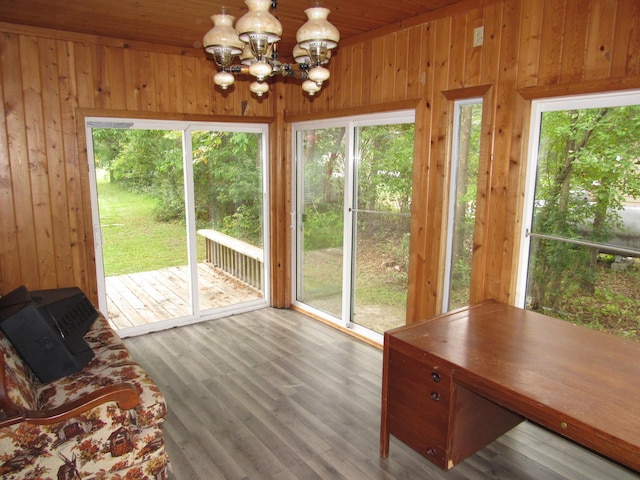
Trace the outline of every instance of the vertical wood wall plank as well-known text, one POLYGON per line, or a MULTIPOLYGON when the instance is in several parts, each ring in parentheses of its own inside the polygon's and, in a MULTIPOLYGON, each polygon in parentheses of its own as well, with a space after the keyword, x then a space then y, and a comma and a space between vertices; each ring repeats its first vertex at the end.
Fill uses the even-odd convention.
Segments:
POLYGON ((363 66, 360 78, 358 80, 362 90, 362 105, 370 105, 372 102, 372 78, 374 73, 373 70, 373 61, 374 54, 372 42, 366 42, 363 46, 363 66))
MULTIPOLYGON (((194 80, 192 87, 196 90, 197 106, 196 111, 201 112, 221 114, 223 113, 216 110, 215 98, 217 97, 211 95, 214 91, 213 74, 212 68, 205 62, 197 62, 196 64, 194 80)), ((236 85, 234 93, 241 90, 240 85, 236 85)))
POLYGON ((614 32, 611 72, 612 77, 620 77, 624 76, 629 72, 637 71, 640 64, 640 2, 629 0, 618 1, 616 16, 616 28, 614 32))
POLYGON ((499 83, 501 68, 499 61, 502 42, 503 26, 507 22, 503 15, 504 3, 488 5, 485 9, 485 35, 482 54, 483 58, 483 66, 481 76, 481 84, 493 86, 483 100, 482 123, 483 142, 481 141, 481 154, 478 173, 478 185, 472 259, 472 271, 470 295, 470 301, 475 303, 486 298, 485 289, 487 278, 488 261, 492 244, 489 243, 491 211, 489 202, 496 144, 495 140, 497 103, 496 92, 499 83))
POLYGON ((416 208, 412 212, 420 223, 419 230, 420 235, 416 262, 410 266, 418 270, 415 280, 416 284, 410 288, 408 302, 416 304, 409 321, 416 321, 425 317, 428 312, 437 310, 440 297, 439 284, 435 279, 441 266, 441 245, 443 202, 447 202, 443 196, 445 187, 446 166, 444 162, 447 150, 447 138, 441 137, 441 132, 447 130, 441 126, 448 123, 450 110, 448 103, 440 92, 448 89, 449 79, 449 71, 446 67, 448 63, 452 20, 447 18, 432 23, 429 30, 432 42, 432 54, 428 56, 432 77, 427 81, 433 87, 429 89, 427 103, 430 110, 429 127, 429 137, 425 138, 423 146, 429 146, 425 157, 420 160, 426 163, 422 175, 426 181, 424 185, 414 185, 424 200, 413 203, 416 208))
MULTIPOLYGON (((546 10, 539 5, 533 2, 525 2, 523 5, 523 11, 522 16, 524 21, 520 33, 520 40, 519 40, 523 61, 519 63, 517 67, 519 71, 518 76, 520 88, 532 86, 536 85, 539 72, 539 64, 545 60, 540 56, 543 14, 546 10)), ((553 15, 557 15, 556 11, 553 15)))
POLYGON ((560 83, 568 83, 579 82, 583 78, 586 43, 587 21, 591 0, 574 0, 572 1, 567 1, 564 19, 562 54, 562 63, 560 75, 560 83))
POLYGON ((154 95, 155 105, 153 110, 166 111, 175 111, 171 109, 172 103, 171 94, 169 88, 169 80, 168 59, 166 55, 157 53, 153 53, 151 58, 152 68, 152 76, 155 82, 154 95))
POLYGON ((502 15, 503 7, 502 3, 494 3, 484 7, 484 25, 485 29, 484 38, 484 42, 482 48, 482 62, 480 80, 480 85, 495 84, 497 81, 499 67, 500 49, 504 20, 502 15))
MULTIPOLYGON (((470 11, 466 14, 466 51, 465 68, 463 86, 470 86, 480 84, 481 71, 482 67, 483 50, 483 46, 473 46, 474 33, 476 28, 484 27, 484 13, 482 9, 478 8, 470 11)), ((483 38, 483 45, 487 39, 483 38)))
POLYGON ((16 217, 14 190, 12 183, 12 174, 11 155, 12 143, 9 131, 10 127, 9 123, 15 123, 16 110, 15 105, 15 99, 11 99, 11 88, 8 84, 12 83, 8 73, 10 69, 15 71, 17 48, 15 48, 17 37, 3 33, 0 37, 0 101, 5 109, 5 115, 0 116, 0 246, 0 291, 7 293, 13 286, 6 280, 12 278, 20 278, 21 274, 20 269, 19 255, 18 238, 16 228, 18 224, 16 217), (4 91, 8 86, 8 91, 4 91))
POLYGON ((372 41, 372 52, 376 61, 375 68, 372 68, 370 80, 371 86, 371 103, 375 104, 384 102, 384 94, 383 89, 384 87, 383 80, 385 73, 384 64, 381 60, 385 58, 384 56, 385 36, 377 38, 372 41))
POLYGON ((125 49, 123 53, 124 75, 124 80, 126 84, 125 93, 125 106, 126 110, 135 111, 142 111, 141 83, 136 60, 137 52, 130 49, 125 49))
MULTIPOLYGON (((20 276, 3 279, 2 283, 6 289, 4 293, 22 284, 35 285, 38 279, 38 268, 36 238, 37 233, 34 227, 34 214, 32 203, 29 156, 26 127, 26 116, 23 92, 22 69, 20 68, 22 53, 20 45, 22 37, 6 34, 3 38, 2 53, 2 79, 5 101, 6 134, 9 154, 10 184, 13 195, 13 204, 1 207, 8 218, 13 220, 13 232, 9 232, 3 237, 11 239, 15 233, 17 241, 17 256, 7 257, 12 253, 12 242, 7 243, 9 250, 3 257, 8 263, 16 262, 20 276)), ((3 267, 14 273, 17 268, 3 267)))
MULTIPOLYGON (((345 48, 336 59, 336 67, 340 69, 342 78, 351 79, 352 75, 352 49, 345 48)), ((350 101, 349 97, 351 93, 352 83, 340 82, 334 86, 336 105, 345 105, 350 101)), ((330 76, 329 82, 331 82, 331 78, 330 76)))
POLYGON ((169 100, 167 108, 172 112, 184 112, 183 95, 183 78, 182 73, 184 56, 173 55, 167 59, 168 77, 168 88, 169 100))
POLYGON ((428 310, 425 306, 428 302, 424 301, 423 288, 431 280, 426 277, 425 265, 427 260, 427 206, 423 204, 429 190, 429 170, 430 140, 432 136, 432 106, 434 94, 433 89, 434 80, 435 44, 433 23, 429 23, 420 29, 421 45, 420 76, 424 75, 424 91, 416 110, 414 137, 414 162, 412 176, 412 198, 421 200, 412 201, 410 232, 411 246, 409 253, 407 304, 406 320, 408 324, 421 318, 428 310))
POLYGON ((351 71, 349 76, 350 94, 348 100, 343 104, 348 106, 352 102, 357 105, 363 104, 363 92, 362 88, 363 82, 362 76, 364 59, 363 54, 364 51, 362 42, 350 47, 351 52, 351 71))
POLYGON ((448 40, 449 46, 448 64, 449 76, 448 84, 445 89, 456 89, 464 87, 465 83, 465 67, 467 44, 466 40, 468 28, 466 23, 467 19, 466 15, 458 15, 452 18, 451 33, 448 40))
POLYGON ((585 65, 585 74, 584 79, 600 79, 610 76, 613 39, 614 35, 617 0, 599 0, 591 3, 587 35, 585 65))
POLYGON ((192 114, 197 112, 197 91, 192 87, 195 82, 196 59, 189 57, 185 57, 183 60, 183 69, 182 73, 183 83, 182 105, 185 113, 190 113, 192 114))
POLYGON ((407 98, 409 60, 409 56, 412 49, 409 43, 409 30, 403 30, 396 33, 395 42, 394 65, 391 66, 394 73, 394 87, 392 101, 402 100, 407 98))
MULTIPOLYGON (((509 226, 514 224, 513 199, 509 194, 513 172, 519 173, 522 165, 521 153, 514 144, 521 134, 511 136, 513 119, 519 97, 515 90, 517 83, 517 67, 519 60, 518 41, 519 37, 518 26, 508 23, 503 32, 501 48, 501 63, 499 83, 503 86, 497 93, 495 132, 495 146, 489 203, 490 207, 489 230, 488 242, 493 246, 487 262, 487 279, 485 294, 508 302, 510 281, 504 281, 511 276, 511 251, 513 247, 514 232, 509 230, 509 226)), ((517 0, 504 1, 505 18, 519 18, 522 3, 517 0)))
POLYGON ((125 77, 124 50, 119 48, 105 47, 105 62, 107 66, 107 72, 108 76, 105 84, 108 91, 109 100, 111 108, 117 110, 125 110, 127 102, 126 84, 125 77))
POLYGON ((272 250, 271 265, 271 303, 277 307, 288 307, 291 303, 290 277, 291 268, 288 247, 291 242, 291 218, 289 214, 292 210, 291 199, 292 186, 291 182, 293 167, 288 159, 292 157, 291 146, 291 126, 285 123, 284 119, 285 85, 276 85, 273 90, 276 115, 274 122, 270 126, 270 137, 277 140, 271 142, 269 153, 270 158, 269 167, 269 172, 271 188, 269 192, 270 204, 270 222, 272 250))
POLYGON ((55 252, 53 242, 53 221, 51 209, 46 146, 46 138, 44 130, 44 118, 41 79, 41 58, 39 52, 38 38, 31 36, 21 36, 20 41, 20 50, 21 56, 19 66, 22 73, 22 86, 25 111, 26 141, 29 167, 28 173, 31 189, 31 197, 34 225, 38 226, 39 234, 36 235, 36 254, 38 262, 38 269, 30 274, 33 276, 32 282, 39 282, 47 288, 56 284, 55 252))
POLYGON ((39 55, 42 60, 42 67, 41 78, 46 162, 51 215, 53 220, 51 233, 54 252, 55 280, 53 286, 59 285, 70 286, 74 285, 70 244, 69 206, 67 196, 67 181, 65 168, 64 145, 62 130, 62 116, 61 109, 57 45, 54 39, 38 39, 39 55))
POLYGON ((452 84, 452 73, 449 62, 451 41, 455 21, 455 17, 442 19, 436 22, 436 32, 434 86, 434 96, 432 102, 433 115, 432 120, 433 124, 431 142, 430 170, 431 174, 428 196, 428 248, 427 252, 428 266, 426 273, 429 283, 426 293, 425 312, 439 310, 442 300, 442 282, 437 281, 438 272, 443 271, 444 261, 444 252, 443 243, 445 212, 448 207, 448 181, 450 169, 449 154, 450 150, 452 117, 452 104, 444 96, 442 92, 449 89, 452 84))
POLYGON ((67 285, 82 285, 89 294, 95 294, 97 286, 95 277, 89 275, 89 270, 86 266, 91 264, 93 257, 91 247, 87 245, 88 241, 79 241, 85 231, 84 217, 85 205, 81 181, 82 174, 88 175, 87 170, 81 168, 79 161, 78 140, 78 135, 84 135, 84 131, 76 133, 76 120, 75 111, 78 106, 77 82, 75 67, 75 46, 73 42, 58 40, 57 45, 59 84, 61 108, 61 124, 63 136, 64 160, 68 206, 69 238, 70 243, 69 248, 72 265, 72 279, 67 285), (88 250, 91 254, 87 255, 88 250))
POLYGON ((382 69, 377 99, 377 103, 383 103, 393 101, 396 85, 396 47, 397 35, 394 33, 383 37, 381 54, 382 58, 382 69))
POLYGON ((94 105, 100 109, 111 109, 111 85, 109 81, 109 65, 107 59, 105 47, 97 45, 91 45, 91 57, 93 65, 93 84, 92 88, 94 99, 94 105))
POLYGON ((422 79, 426 76, 425 69, 424 41, 425 33, 424 24, 410 28, 408 31, 406 58, 406 73, 405 71, 406 81, 405 98, 420 98, 424 95, 423 88, 427 82, 422 79))
POLYGON ((75 64, 78 89, 78 103, 85 108, 95 108, 93 89, 93 62, 91 45, 84 43, 75 45, 75 64))
POLYGON ((142 111, 156 111, 157 107, 156 90, 156 80, 154 77, 153 60, 152 58, 155 52, 138 52, 137 58, 138 64, 134 67, 139 69, 141 84, 141 107, 142 111))
POLYGON ((543 4, 542 13, 542 19, 540 45, 540 49, 537 53, 539 57, 537 78, 535 82, 525 82, 527 87, 540 84, 554 84, 559 81, 562 58, 562 50, 564 37, 563 33, 564 15, 566 0, 545 0, 543 4))

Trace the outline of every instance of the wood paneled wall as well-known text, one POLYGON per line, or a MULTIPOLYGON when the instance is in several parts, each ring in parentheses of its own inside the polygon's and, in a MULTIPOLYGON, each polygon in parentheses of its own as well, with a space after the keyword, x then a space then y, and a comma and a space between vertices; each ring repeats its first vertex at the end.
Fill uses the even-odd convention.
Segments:
POLYGON ((132 116, 222 118, 237 121, 247 116, 271 119, 272 227, 274 305, 286 306, 290 300, 289 283, 291 149, 290 122, 304 119, 369 112, 416 105, 416 128, 413 214, 410 254, 408 317, 409 322, 437 312, 441 295, 443 255, 442 242, 453 100, 477 95, 484 97, 482 158, 474 249, 472 301, 490 297, 507 302, 512 299, 518 248, 530 98, 640 87, 640 3, 636 0, 469 0, 362 37, 342 42, 330 65, 331 79, 317 98, 307 100, 294 80, 278 86, 266 101, 253 100, 242 82, 228 95, 215 94, 211 79, 213 67, 200 51, 180 51, 170 48, 0 24, 0 96, 6 113, 0 120, 0 293, 24 283, 31 288, 77 285, 95 295, 95 272, 88 186, 81 117, 85 114, 125 113, 132 116), (484 26, 484 45, 473 47, 473 28, 484 26))
POLYGON ((331 79, 316 98, 309 100, 299 93, 297 86, 289 84, 286 93, 288 120, 295 121, 333 112, 345 115, 359 113, 376 105, 392 108, 394 104, 416 99, 416 136, 409 280, 408 321, 414 321, 439 312, 442 292, 443 248, 452 106, 455 99, 480 96, 484 98, 482 153, 478 191, 476 234, 474 243, 472 301, 491 298, 510 303, 515 289, 515 271, 519 244, 529 108, 529 99, 565 94, 640 88, 640 3, 636 0, 487 0, 464 2, 404 25, 389 26, 388 32, 354 42, 343 42, 330 64, 331 79), (473 29, 484 26, 484 44, 473 47, 473 29))
POLYGON ((252 99, 247 85, 239 85, 228 94, 215 93, 212 78, 215 68, 200 50, 187 51, 157 45, 129 43, 117 40, 0 23, 0 97, 5 113, 0 119, 0 294, 24 284, 33 289, 78 285, 96 300, 96 278, 87 163, 83 115, 125 116, 155 118, 210 120, 228 119, 240 121, 249 117, 270 119, 273 115, 273 102, 252 99))

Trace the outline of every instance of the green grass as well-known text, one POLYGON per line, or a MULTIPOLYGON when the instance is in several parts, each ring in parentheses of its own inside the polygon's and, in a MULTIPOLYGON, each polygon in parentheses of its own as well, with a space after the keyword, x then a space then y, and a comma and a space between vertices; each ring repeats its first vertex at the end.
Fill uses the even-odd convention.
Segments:
POLYGON ((184 224, 158 222, 153 219, 154 199, 149 196, 129 192, 101 178, 98 183, 100 216, 103 236, 103 257, 106 276, 110 276, 140 272, 187 264, 187 252, 186 229, 184 224))

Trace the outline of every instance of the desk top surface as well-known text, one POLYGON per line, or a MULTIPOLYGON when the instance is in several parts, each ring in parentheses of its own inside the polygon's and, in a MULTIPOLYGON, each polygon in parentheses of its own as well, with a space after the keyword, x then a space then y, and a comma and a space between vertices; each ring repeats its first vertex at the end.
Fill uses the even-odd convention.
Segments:
POLYGON ((392 330, 385 334, 385 342, 402 342, 409 350, 426 352, 440 359, 453 373, 453 378, 477 392, 531 419, 579 441, 585 435, 631 447, 640 465, 640 417, 640 343, 593 330, 533 312, 491 301, 458 310, 421 322, 392 330))

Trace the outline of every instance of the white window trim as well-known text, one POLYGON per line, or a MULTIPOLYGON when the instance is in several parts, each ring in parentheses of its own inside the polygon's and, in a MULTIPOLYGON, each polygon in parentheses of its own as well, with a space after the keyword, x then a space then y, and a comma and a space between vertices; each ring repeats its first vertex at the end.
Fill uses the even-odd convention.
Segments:
POLYGON ((530 245, 531 237, 527 234, 531 231, 533 216, 533 209, 538 161, 539 141, 542 113, 546 112, 576 109, 598 108, 614 106, 625 106, 640 105, 640 90, 611 92, 542 99, 532 101, 526 176, 524 194, 523 217, 521 233, 521 246, 517 269, 517 281, 514 301, 516 306, 523 308, 525 307, 530 245))

